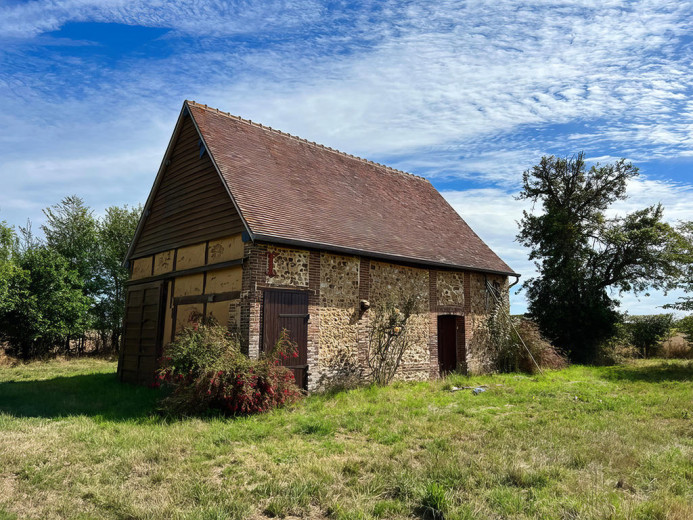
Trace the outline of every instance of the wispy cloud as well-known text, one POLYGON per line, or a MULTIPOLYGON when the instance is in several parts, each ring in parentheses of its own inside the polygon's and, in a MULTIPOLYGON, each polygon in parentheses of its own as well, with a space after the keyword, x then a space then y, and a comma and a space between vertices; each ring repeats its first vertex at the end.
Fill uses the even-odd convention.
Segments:
MULTIPOLYGON (((518 189, 521 172, 537 162, 541 154, 569 154, 585 149, 591 156, 626 157, 645 166, 649 177, 633 186, 632 193, 672 195, 683 188, 655 173, 662 160, 677 159, 685 166, 693 164, 693 2, 642 0, 633 2, 576 0, 518 2, 382 1, 337 2, 272 0, 268 2, 79 0, 39 0, 0 6, 0 89, 5 109, 0 114, 0 139, 0 216, 21 223, 30 207, 45 207, 68 193, 83 194, 96 208, 145 200, 183 99, 194 99, 322 143, 424 175, 449 191, 462 214, 516 269, 529 270, 526 254, 511 241, 516 205, 509 196, 518 189), (157 52, 138 50, 103 58, 106 42, 91 42, 64 34, 66 24, 77 22, 120 24, 166 29, 166 34, 147 44, 157 52), (461 192, 466 186, 483 189, 461 192)), ((671 214, 690 219, 691 209, 685 202, 668 198, 671 214)))

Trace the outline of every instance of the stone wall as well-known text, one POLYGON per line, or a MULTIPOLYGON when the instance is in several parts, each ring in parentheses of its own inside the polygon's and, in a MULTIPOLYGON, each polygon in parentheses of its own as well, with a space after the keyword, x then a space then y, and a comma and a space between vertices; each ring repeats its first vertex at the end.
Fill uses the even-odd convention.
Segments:
POLYGON ((410 319, 410 330, 413 337, 413 347, 405 354, 397 379, 421 380, 438 375, 437 340, 437 315, 458 315, 458 365, 460 370, 478 373, 492 370, 491 356, 482 340, 484 326, 489 313, 494 307, 493 299, 485 290, 485 280, 495 281, 507 288, 507 277, 448 270, 438 270, 401 265, 359 257, 282 247, 259 243, 246 243, 239 317, 243 337, 247 343, 247 352, 252 357, 259 356, 262 337, 263 290, 268 289, 290 289, 306 291, 309 295, 308 350, 309 369, 308 390, 315 390, 347 373, 367 371, 366 360, 371 316, 388 301, 398 305, 411 294, 417 298, 417 310, 410 319), (364 311, 360 309, 360 300, 369 300, 371 309, 364 311))
POLYGON ((474 374, 492 372, 494 368, 494 353, 487 341, 486 327, 487 321, 496 304, 494 297, 486 288, 487 281, 493 285, 495 281, 504 298, 508 299, 508 278, 504 276, 472 272, 468 274, 469 280, 469 298, 468 315, 465 325, 467 329, 467 368, 469 373, 474 374))
POLYGON ((372 307, 370 313, 377 312, 380 307, 389 302, 397 306, 410 297, 416 298, 416 311, 410 318, 408 326, 413 342, 412 346, 403 356, 398 379, 411 380, 421 380, 428 379, 430 373, 431 357, 429 346, 430 322, 429 305, 429 270, 425 269, 404 266, 381 262, 371 261, 370 266, 370 290, 369 299, 372 307))
POLYGON ((436 278, 437 304, 440 306, 464 306, 464 273, 456 271, 438 271, 436 278))
POLYGON ((330 380, 348 379, 358 374, 359 368, 358 335, 359 305, 359 259, 354 257, 320 253, 319 325, 319 346, 317 354, 317 380, 323 382, 330 380))
POLYGON ((309 264, 310 252, 305 250, 283 248, 272 246, 267 246, 267 254, 272 255, 273 261, 273 270, 274 276, 267 276, 267 283, 271 285, 279 285, 301 287, 308 287, 309 273, 309 264))

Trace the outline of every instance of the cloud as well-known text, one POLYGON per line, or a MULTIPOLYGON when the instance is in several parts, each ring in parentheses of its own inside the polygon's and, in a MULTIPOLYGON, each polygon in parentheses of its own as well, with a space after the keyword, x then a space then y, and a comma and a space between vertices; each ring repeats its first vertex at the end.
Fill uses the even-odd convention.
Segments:
POLYGON ((657 161, 676 158, 688 165, 693 161, 693 54, 689 36, 693 26, 693 2, 668 0, 627 2, 586 0, 469 2, 365 1, 346 3, 276 0, 267 2, 78 0, 38 0, 0 6, 0 89, 5 109, 0 115, 0 140, 0 215, 16 224, 69 193, 81 194, 97 209, 113 204, 136 204, 146 198, 184 98, 193 99, 316 141, 431 178, 478 232, 516 269, 530 276, 533 268, 513 238, 523 205, 512 200, 524 172, 544 154, 566 155, 582 150, 606 162, 626 155, 649 173, 630 187, 633 197, 619 208, 624 211, 662 200, 671 218, 691 219, 690 187, 655 174, 657 161), (60 31, 69 22, 92 22, 162 28, 170 31, 157 40, 157 52, 132 51, 105 61, 96 45, 80 47, 78 41, 66 42, 60 31))
POLYGON ((0 37, 21 39, 34 37, 45 32, 58 30, 64 23, 88 21, 171 28, 185 34, 204 36, 217 36, 266 31, 278 28, 286 29, 316 22, 324 11, 319 2, 278 0, 259 3, 246 1, 228 2, 209 0, 203 2, 178 0, 172 1, 79 0, 40 0, 0 8, 0 37))

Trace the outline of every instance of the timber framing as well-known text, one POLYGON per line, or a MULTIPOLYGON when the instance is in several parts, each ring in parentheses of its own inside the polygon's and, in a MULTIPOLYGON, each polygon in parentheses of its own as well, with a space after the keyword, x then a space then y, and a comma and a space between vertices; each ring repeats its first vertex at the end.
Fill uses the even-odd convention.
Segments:
POLYGON ((192 274, 196 274, 235 266, 242 265, 246 258, 242 258, 234 260, 228 261, 181 270, 168 272, 153 276, 126 281, 127 286, 158 281, 192 274))
POLYGON ((186 296, 174 297, 173 300, 174 305, 180 305, 202 303, 211 303, 239 299, 241 295, 241 291, 228 291, 230 292, 211 294, 192 295, 186 296))

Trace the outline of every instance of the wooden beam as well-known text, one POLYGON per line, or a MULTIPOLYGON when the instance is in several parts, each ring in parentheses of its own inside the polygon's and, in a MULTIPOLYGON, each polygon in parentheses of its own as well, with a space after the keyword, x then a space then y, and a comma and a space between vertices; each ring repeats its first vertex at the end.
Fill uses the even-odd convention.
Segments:
POLYGON ((193 295, 174 297, 173 301, 174 305, 202 303, 228 301, 240 298, 240 291, 231 291, 229 292, 219 293, 213 294, 193 295))
POLYGON ((146 283, 193 274, 216 270, 243 264, 246 258, 242 258, 234 260, 228 261, 181 270, 144 278, 134 280, 130 280, 125 283, 129 286, 137 284, 146 283))

